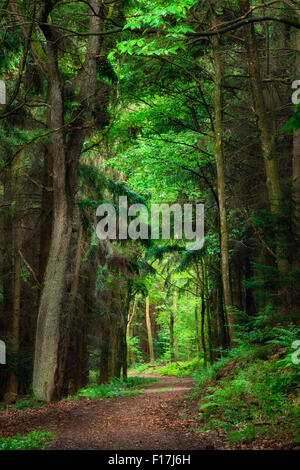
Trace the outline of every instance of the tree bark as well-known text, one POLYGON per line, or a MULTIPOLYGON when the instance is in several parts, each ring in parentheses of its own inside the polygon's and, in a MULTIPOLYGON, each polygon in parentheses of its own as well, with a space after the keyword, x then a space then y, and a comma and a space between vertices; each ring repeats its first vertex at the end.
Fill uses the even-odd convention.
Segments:
POLYGON ((33 388, 36 398, 47 401, 57 400, 61 396, 58 387, 58 370, 60 358, 59 344, 60 340, 60 321, 67 267, 69 247, 72 229, 72 207, 68 206, 66 183, 66 164, 65 143, 63 130, 64 120, 63 115, 64 111, 63 96, 58 65, 57 49, 48 38, 48 51, 50 63, 51 77, 50 93, 51 101, 51 127, 53 131, 52 137, 54 157, 53 168, 54 212, 53 228, 50 252, 45 274, 44 287, 41 296, 37 324, 33 382, 33 388))
POLYGON ((100 384, 109 382, 110 378, 111 378, 110 373, 109 361, 110 345, 110 320, 106 312, 104 320, 102 324, 102 340, 101 347, 100 370, 100 384))
MULTIPOLYGON (((224 77, 223 62, 220 49, 220 40, 218 36, 214 36, 212 42, 214 53, 214 98, 215 120, 215 137, 216 141, 215 156, 217 175, 217 182, 219 206, 220 228, 221 260, 221 264, 222 280, 224 296, 224 302, 229 325, 229 332, 230 340, 233 340, 233 320, 231 311, 232 307, 232 302, 230 282, 230 265, 229 260, 228 237, 226 198, 225 170, 224 157, 223 130, 223 85, 224 77)), ((217 26, 217 18, 213 11, 213 24, 217 26)))
MULTIPOLYGON (((61 318, 65 289, 65 285, 72 228, 74 200, 77 187, 77 175, 78 163, 86 133, 86 125, 91 115, 97 83, 97 58, 101 50, 102 40, 97 34, 89 36, 85 63, 83 69, 82 85, 79 94, 83 108, 79 118, 73 121, 76 131, 71 131, 67 143, 64 128, 64 106, 62 85, 58 62, 58 44, 55 30, 44 21, 40 26, 46 38, 49 60, 50 82, 51 121, 53 153, 53 178, 54 204, 53 227, 51 245, 44 280, 44 287, 41 295, 37 325, 33 380, 33 388, 36 398, 49 402, 60 398, 62 380, 60 376, 61 354, 61 318)), ((91 0, 92 11, 90 18, 90 32, 100 33, 104 21, 93 13, 99 13, 102 7, 97 0, 91 0)))
MULTIPOLYGON (((80 315, 76 309, 77 297, 78 297, 80 269, 82 260, 82 236, 83 232, 79 214, 78 217, 79 228, 78 232, 74 268, 72 285, 67 308, 65 321, 60 326, 64 332, 61 341, 58 375, 58 389, 62 390, 64 383, 64 379, 67 368, 68 357, 70 354, 70 347, 73 334, 76 335, 75 330, 76 326, 75 317, 76 314, 80 315)), ((80 333, 85 334, 82 330, 80 333)))
MULTIPOLYGON (((294 223, 295 237, 298 242, 300 242, 300 128, 293 131, 293 161, 292 165, 293 181, 293 191, 294 213, 294 223)), ((296 45, 297 57, 296 62, 295 73, 296 79, 300 79, 300 33, 298 32, 296 36, 296 45)), ((295 256, 295 268, 298 269, 300 268, 300 260, 299 256, 295 256)))
POLYGON ((147 328, 148 342, 149 350, 150 362, 154 362, 155 359, 154 354, 153 342, 152 333, 151 323, 150 310, 149 296, 147 296, 146 299, 146 322, 147 328))
POLYGON ((199 359, 200 358, 201 352, 201 340, 199 328, 200 324, 199 313, 199 309, 200 289, 200 284, 201 280, 199 271, 199 267, 196 263, 196 276, 197 280, 196 287, 196 291, 195 314, 195 324, 196 344, 197 355, 199 359))
POLYGON ((21 291, 21 259, 22 237, 21 227, 22 215, 21 197, 22 187, 22 170, 25 154, 24 150, 17 154, 17 156, 14 161, 13 170, 13 193, 15 200, 15 214, 13 222, 13 258, 14 262, 13 273, 13 303, 12 318, 10 334, 10 338, 11 352, 15 359, 15 370, 12 370, 9 375, 8 392, 18 395, 18 380, 19 346, 20 340, 19 336, 21 291))
POLYGON ((175 358, 174 347, 174 313, 173 309, 171 309, 169 323, 169 327, 170 345, 170 356, 171 362, 174 362, 175 358))
POLYGON ((204 365, 206 368, 207 362, 207 352, 205 334, 205 302, 203 290, 201 288, 201 325, 200 329, 201 333, 201 343, 204 359, 204 365))
POLYGON ((39 282, 42 283, 44 278, 46 268, 51 244, 53 213, 53 191, 52 187, 53 183, 52 177, 53 167, 53 158, 52 147, 50 143, 48 143, 45 148, 44 163, 43 185, 42 196, 40 231, 40 245, 39 268, 39 282))
POLYGON ((196 293, 196 297, 195 310, 194 309, 195 315, 195 327, 196 345, 197 357, 200 358, 201 350, 201 340, 199 330, 199 312, 198 297, 198 293, 196 293))
POLYGON ((179 359, 178 338, 178 315, 177 306, 178 292, 177 287, 174 292, 174 357, 175 361, 178 361, 179 359))
MULTIPOLYGON (((128 319, 126 335, 128 339, 134 338, 133 337, 133 322, 134 322, 137 310, 137 296, 136 294, 133 305, 132 310, 129 314, 129 318, 128 319)), ((130 363, 134 368, 135 364, 135 360, 134 353, 132 347, 128 346, 127 347, 127 363, 129 367, 130 363)))
MULTIPOLYGON (((8 320, 4 322, 4 335, 1 339, 5 340, 8 365, 10 365, 10 339, 11 335, 10 328, 12 323, 13 309, 13 294, 14 290, 13 285, 13 273, 14 271, 13 262, 13 192, 12 169, 10 164, 3 170, 3 198, 5 203, 1 220, 2 224, 2 230, 1 237, 2 241, 1 246, 1 271, 3 294, 3 313, 8 320)), ((7 390, 9 375, 8 367, 1 366, 1 395, 8 391, 7 390)))
MULTIPOLYGON (((278 215, 282 213, 282 194, 279 177, 278 166, 275 151, 275 144, 276 132, 275 121, 268 114, 264 97, 260 63, 256 40, 254 25, 245 26, 246 34, 246 47, 248 55, 248 63, 250 80, 254 106, 260 132, 260 137, 262 153, 265 168, 269 202, 271 211, 274 215, 278 215)), ((283 249, 277 246, 277 263, 280 272, 286 273, 288 269, 288 264, 283 249)), ((243 15, 247 13, 250 9, 249 0, 239 0, 240 9, 243 15)))

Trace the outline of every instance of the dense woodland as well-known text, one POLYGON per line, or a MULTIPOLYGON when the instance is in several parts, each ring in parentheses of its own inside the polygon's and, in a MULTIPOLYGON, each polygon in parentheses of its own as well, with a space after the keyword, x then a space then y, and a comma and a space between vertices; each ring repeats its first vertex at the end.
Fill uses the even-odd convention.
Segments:
MULTIPOLYGON (((184 368, 198 377, 198 389, 224 364, 257 364, 249 375, 266 390, 268 373, 274 398, 265 398, 269 408, 284 416, 289 427, 295 420, 300 361, 291 359, 293 342, 299 340, 300 282, 300 76, 300 5, 298 0, 106 0, 72 1, 64 0, 0 0, 0 78, 6 85, 6 103, 0 105, 0 215, 1 233, 0 282, 0 339, 6 343, 7 365, 0 365, 0 400, 12 403, 24 395, 46 402, 57 401, 87 387, 92 373, 98 384, 110 383, 113 378, 126 378, 129 368, 140 371, 151 365, 184 368), (117 208, 119 196, 127 196, 129 203, 205 204, 205 239, 201 250, 187 250, 184 240, 169 239, 143 240, 99 240, 96 233, 98 205, 109 202, 117 208)), ((248 393, 241 379, 235 393, 240 397, 248 393)), ((215 411, 208 405, 204 411, 212 420, 215 411)))

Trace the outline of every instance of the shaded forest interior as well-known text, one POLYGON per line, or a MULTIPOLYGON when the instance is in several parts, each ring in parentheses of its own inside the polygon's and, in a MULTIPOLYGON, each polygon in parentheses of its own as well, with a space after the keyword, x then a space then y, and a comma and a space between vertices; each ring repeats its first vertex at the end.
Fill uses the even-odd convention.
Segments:
POLYGON ((203 399, 206 421, 222 427, 219 408, 227 425, 269 420, 280 429, 282 416, 293 434, 299 406, 300 274, 300 10, 299 0, 223 0, 95 0, 71 2, 56 0, 0 0, 0 215, 1 233, 0 282, 0 346, 6 349, 6 364, 0 364, 0 402, 13 404, 25 395, 47 403, 75 395, 85 387, 110 383, 117 378, 126 380, 129 371, 140 372, 165 365, 165 373, 194 374, 196 382, 194 395, 203 399), (99 240, 96 230, 99 219, 95 211, 102 204, 111 204, 119 217, 119 197, 138 205, 140 213, 153 204, 204 205, 205 225, 204 245, 197 249, 187 250, 186 240, 176 238, 173 216, 169 238, 142 237, 142 222, 135 228, 140 237, 99 240), (228 372, 230 378, 210 402, 203 390, 212 381, 224 378, 228 372), (249 417, 240 403, 234 415, 235 398, 252 404, 249 417))

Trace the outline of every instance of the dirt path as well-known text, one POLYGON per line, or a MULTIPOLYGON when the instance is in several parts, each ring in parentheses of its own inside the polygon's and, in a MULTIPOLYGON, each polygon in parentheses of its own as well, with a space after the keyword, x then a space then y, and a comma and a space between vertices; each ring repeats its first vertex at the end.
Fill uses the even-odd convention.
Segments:
POLYGON ((163 381, 146 388, 146 392, 138 396, 96 400, 86 399, 74 402, 64 401, 36 409, 9 412, 0 414, 0 434, 4 436, 11 436, 17 433, 24 434, 41 427, 54 432, 57 438, 49 445, 48 449, 64 449, 131 450, 135 449, 146 450, 174 450, 215 449, 216 441, 212 444, 212 439, 206 439, 205 435, 190 431, 191 427, 196 425, 185 416, 190 409, 190 403, 185 399, 188 391, 193 385, 192 379, 171 377, 158 377, 163 381))

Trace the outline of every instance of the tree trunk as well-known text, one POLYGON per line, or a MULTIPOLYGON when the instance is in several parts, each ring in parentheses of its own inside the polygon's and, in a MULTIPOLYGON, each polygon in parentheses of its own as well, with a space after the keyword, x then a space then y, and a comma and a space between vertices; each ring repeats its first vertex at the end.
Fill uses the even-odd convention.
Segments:
POLYGON ((174 294, 174 357, 175 361, 178 361, 179 359, 178 340, 178 316, 177 307, 178 291, 179 290, 175 289, 174 294))
POLYGON ((204 262, 202 266, 203 276, 203 294, 205 299, 206 311, 207 328, 208 336, 208 340, 209 360, 211 365, 214 361, 214 347, 213 338, 212 323, 210 307, 208 299, 209 297, 208 293, 209 291, 208 279, 207 270, 205 265, 204 262))
POLYGON ((68 304, 66 308, 66 315, 60 327, 63 329, 63 333, 61 334, 60 349, 58 381, 58 389, 62 390, 64 383, 64 379, 67 369, 68 357, 70 354, 71 342, 74 335, 76 337, 75 327, 76 329, 76 321, 75 317, 80 315, 76 308, 78 297, 80 269, 82 260, 82 234, 83 232, 79 214, 77 217, 78 218, 79 228, 78 232, 74 267, 73 278, 70 295, 68 297, 68 304))
MULTIPOLYGON (((246 34, 246 45, 248 56, 248 63, 250 80, 254 106, 260 132, 260 137, 262 153, 264 161, 266 176, 266 181, 271 212, 276 215, 282 214, 282 193, 280 183, 277 160, 275 153, 275 146, 276 128, 274 118, 273 119, 268 116, 263 90, 260 61, 257 46, 254 25, 245 26, 246 34)), ((281 247, 277 246, 277 263, 280 272, 286 273, 288 269, 288 263, 285 257, 284 251, 281 247)), ((247 13, 250 9, 249 0, 239 0, 240 9, 243 15, 247 13)))
POLYGON ((77 179, 78 163, 86 133, 86 125, 91 115, 96 90, 98 65, 97 58, 101 50, 103 39, 97 34, 102 30, 103 22, 99 14, 102 7, 97 0, 91 0, 90 33, 96 32, 89 36, 85 62, 83 69, 82 84, 79 94, 79 98, 83 105, 82 113, 72 123, 77 128, 70 132, 67 142, 65 138, 64 117, 64 103, 60 72, 58 64, 58 43, 55 30, 48 24, 42 23, 40 27, 47 41, 47 45, 49 61, 49 69, 51 113, 51 121, 53 152, 53 184, 54 204, 53 227, 51 245, 44 280, 44 287, 41 295, 37 325, 33 380, 33 388, 36 398, 46 401, 51 401, 60 398, 62 380, 60 376, 61 320, 62 307, 65 293, 65 283, 68 264, 68 256, 71 237, 74 200, 77 188, 77 179))
POLYGON ((15 201, 15 214, 13 222, 13 257, 14 261, 13 276, 13 303, 12 318, 10 334, 10 338, 11 352, 15 360, 15 370, 11 371, 9 375, 8 393, 18 394, 18 374, 17 374, 19 359, 19 334, 20 312, 21 286, 21 259, 22 237, 21 229, 22 211, 21 203, 22 181, 22 169, 24 162, 25 153, 24 150, 19 153, 15 159, 13 167, 13 193, 15 201))
POLYGON ((196 292, 195 313, 195 324, 196 342, 196 346, 197 354, 198 358, 200 358, 201 352, 201 340, 199 328, 200 323, 199 314, 199 309, 200 289, 200 284, 201 280, 199 271, 199 267, 196 263, 196 276, 197 280, 196 287, 196 292))
POLYGON ((129 305, 128 304, 128 309, 126 309, 125 315, 122 311, 121 316, 122 314, 120 329, 120 339, 119 339, 121 351, 121 359, 122 378, 127 378, 128 371, 127 360, 127 351, 126 330, 127 328, 126 321, 127 323, 129 305))
POLYGON ((63 96, 58 66, 57 49, 48 40, 48 50, 51 67, 51 128, 56 130, 52 135, 54 157, 53 168, 54 210, 53 227, 51 245, 44 280, 44 286, 41 296, 37 324, 33 382, 33 388, 36 398, 47 401, 52 401, 60 397, 60 390, 58 389, 60 353, 59 347, 60 337, 60 325, 62 305, 65 289, 65 284, 68 261, 68 256, 72 230, 72 207, 68 206, 68 201, 66 185, 66 160, 64 134, 62 129, 64 120, 63 115, 63 96))
MULTIPOLYGON (((294 212, 294 223, 295 237, 298 242, 300 242, 300 128, 293 131, 293 163, 292 167, 293 177, 293 190, 294 212)), ((296 48, 297 54, 295 75, 297 79, 300 79, 300 32, 298 32, 296 36, 296 48)), ((295 255, 295 268, 298 269, 300 268, 300 257, 295 255)))
POLYGON ((146 321, 148 340, 149 352, 150 360, 151 364, 155 360, 154 355, 153 342, 151 324, 150 309, 149 296, 147 296, 146 299, 146 321))
POLYGON ((201 291, 201 344, 203 352, 204 360, 204 364, 205 368, 207 364, 207 352, 205 336, 205 303, 204 294, 202 290, 201 291))
MULTIPOLYGON (((229 334, 231 340, 233 337, 233 320, 231 311, 232 307, 232 303, 230 283, 230 266, 229 261, 228 238, 227 216, 226 201, 224 153, 223 148, 223 83, 224 77, 223 62, 220 50, 220 41, 218 36, 214 36, 212 40, 214 55, 214 65, 215 69, 214 80, 214 98, 215 120, 215 137, 216 141, 215 156, 217 175, 217 182, 219 206, 220 228, 221 260, 222 276, 222 280, 224 296, 224 300, 229 326, 229 334)), ((217 21, 215 14, 213 14, 213 24, 216 25, 217 21)))
POLYGON ((170 356, 171 362, 174 362, 175 357, 174 350, 174 313, 173 309, 171 309, 169 323, 169 327, 170 345, 170 356))
POLYGON ((8 320, 4 322, 4 334, 2 338, 6 343, 7 365, 0 368, 1 378, 1 395, 3 395, 7 390, 9 375, 8 365, 12 367, 10 353, 10 345, 11 329, 13 313, 13 294, 14 290, 13 285, 13 274, 14 270, 13 263, 13 208, 13 190, 12 169, 10 165, 3 171, 3 198, 5 203, 1 220, 2 224, 1 245, 1 252, 2 256, 1 263, 2 272, 1 272, 3 291, 3 312, 8 320))
POLYGON ((108 318, 108 314, 105 314, 104 320, 102 324, 102 340, 101 347, 100 370, 100 379, 99 384, 106 383, 110 380, 109 354, 110 348, 110 319, 108 318))
POLYGON ((50 143, 47 143, 44 158, 44 166, 42 198, 40 230, 40 245, 39 268, 39 282, 42 283, 43 281, 50 249, 52 232, 53 208, 53 192, 52 188, 53 182, 52 178, 53 166, 53 158, 52 147, 50 143))
MULTIPOLYGON (((134 322, 137 310, 137 297, 136 295, 134 301, 133 305, 131 313, 130 311, 127 326, 126 335, 128 339, 132 339, 133 337, 133 322, 134 322)), ((127 363, 129 367, 130 363, 134 368, 135 364, 135 360, 134 353, 132 347, 128 346, 127 347, 127 363)))
POLYGON ((222 275, 218 274, 216 283, 217 295, 217 311, 219 327, 220 337, 220 345, 223 350, 224 350, 228 349, 229 345, 228 332, 226 325, 226 323, 224 309, 223 295, 222 282, 221 276, 222 275))

